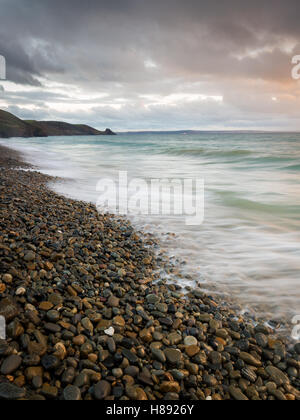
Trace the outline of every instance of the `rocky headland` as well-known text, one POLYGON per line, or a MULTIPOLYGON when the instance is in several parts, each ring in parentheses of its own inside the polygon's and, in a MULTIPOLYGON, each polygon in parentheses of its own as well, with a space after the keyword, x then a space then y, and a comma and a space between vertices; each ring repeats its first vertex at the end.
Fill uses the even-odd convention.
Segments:
POLYGON ((23 137, 25 138, 34 137, 63 136, 92 135, 116 135, 109 128, 104 131, 100 131, 86 125, 81 125, 69 124, 64 122, 50 121, 45 121, 21 120, 12 114, 2 110, 0 110, 0 138, 23 137))

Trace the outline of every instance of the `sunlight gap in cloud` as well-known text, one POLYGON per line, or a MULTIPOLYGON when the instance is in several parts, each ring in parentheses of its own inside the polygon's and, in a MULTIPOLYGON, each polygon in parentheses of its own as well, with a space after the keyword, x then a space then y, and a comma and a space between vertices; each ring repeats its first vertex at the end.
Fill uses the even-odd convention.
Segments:
POLYGON ((166 96, 154 95, 140 95, 140 98, 149 102, 145 104, 145 107, 157 105, 162 105, 175 106, 183 103, 183 102, 187 103, 198 102, 212 101, 217 102, 223 102, 223 96, 211 96, 200 94, 189 94, 177 93, 175 94, 171 94, 166 96))
POLYGON ((144 61, 144 65, 146 69, 157 69, 158 67, 158 66, 153 60, 149 59, 148 59, 144 61))

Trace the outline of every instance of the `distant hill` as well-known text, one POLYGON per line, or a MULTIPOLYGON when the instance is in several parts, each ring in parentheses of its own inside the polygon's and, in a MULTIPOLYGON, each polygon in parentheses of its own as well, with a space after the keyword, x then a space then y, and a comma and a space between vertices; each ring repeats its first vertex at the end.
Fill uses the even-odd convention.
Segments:
POLYGON ((92 135, 116 135, 109 128, 104 131, 99 131, 86 125, 77 125, 69 124, 64 122, 46 121, 21 120, 12 114, 2 110, 0 110, 0 138, 21 137, 37 137, 60 136, 92 135))

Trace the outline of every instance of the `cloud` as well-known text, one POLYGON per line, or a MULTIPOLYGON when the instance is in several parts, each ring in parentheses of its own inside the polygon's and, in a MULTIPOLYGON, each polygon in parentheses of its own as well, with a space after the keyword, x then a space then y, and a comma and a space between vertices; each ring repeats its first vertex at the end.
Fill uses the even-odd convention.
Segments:
POLYGON ((299 85, 291 79, 291 57, 300 52, 300 28, 298 21, 300 6, 298 1, 264 0, 245 3, 237 0, 218 1, 180 0, 115 0, 111 2, 100 0, 87 0, 84 5, 80 0, 1 0, 0 33, 0 51, 7 59, 9 80, 20 86, 18 93, 4 83, 5 93, 0 94, 0 104, 18 109, 21 114, 30 112, 36 119, 46 115, 59 119, 63 118, 80 123, 83 117, 97 125, 107 122, 116 124, 115 129, 138 128, 157 128, 224 127, 229 123, 238 128, 242 125, 271 127, 279 124, 284 130, 294 125, 295 105, 298 101, 299 85), (205 101, 180 101, 168 104, 163 98, 161 104, 144 102, 147 95, 166 97, 191 94, 223 97, 222 105, 205 101), (255 101, 260 114, 252 111, 255 101), (272 97, 279 98, 275 105, 272 97))

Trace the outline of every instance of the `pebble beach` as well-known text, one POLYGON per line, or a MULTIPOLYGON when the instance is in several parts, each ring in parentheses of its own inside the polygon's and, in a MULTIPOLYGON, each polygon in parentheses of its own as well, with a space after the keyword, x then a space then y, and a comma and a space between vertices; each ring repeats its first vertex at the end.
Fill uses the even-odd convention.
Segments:
POLYGON ((214 297, 206 295, 200 288, 184 291, 180 285, 161 278, 160 273, 164 268, 172 272, 173 268, 160 252, 157 240, 149 235, 137 232, 128 220, 112 215, 100 214, 93 205, 65 198, 51 191, 47 186, 54 179, 30 169, 17 153, 0 146, 0 315, 6 319, 7 338, 0 341, 0 400, 43 400, 180 401, 215 400, 300 400, 300 345, 273 335, 273 331, 262 322, 254 323, 214 297))

